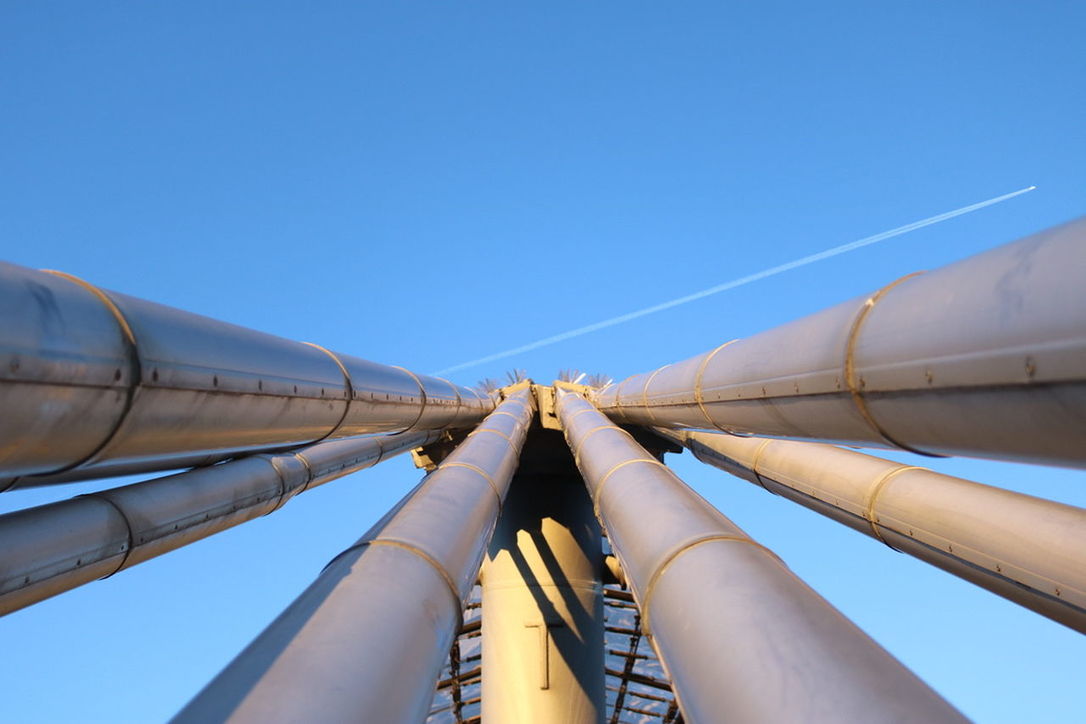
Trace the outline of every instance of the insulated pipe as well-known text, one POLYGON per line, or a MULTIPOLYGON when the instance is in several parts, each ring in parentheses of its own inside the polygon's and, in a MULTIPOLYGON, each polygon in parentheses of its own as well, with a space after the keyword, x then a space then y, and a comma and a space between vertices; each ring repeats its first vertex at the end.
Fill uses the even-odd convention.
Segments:
POLYGON ((91 478, 94 466, 107 462, 134 473, 178 467, 195 459, 214 459, 300 446, 327 439, 372 433, 471 427, 493 408, 493 400, 441 379, 332 352, 316 345, 295 342, 98 288, 65 273, 36 271, 0 262, 0 441, 0 489, 43 483, 53 474, 53 481, 91 478))
POLYGON ((965 718, 791 572, 773 553, 760 545, 690 489, 679 478, 582 397, 558 391, 558 415, 599 516, 640 608, 643 625, 671 678, 685 720, 692 722, 963 722, 965 718))
POLYGON ((439 431, 358 438, 345 438, 316 444, 291 454, 254 456, 157 479, 97 492, 0 516, 0 615, 11 612, 157 556, 274 511, 300 492, 373 465, 390 457, 437 440, 439 431))
POLYGON ((462 621, 462 611, 477 575, 534 412, 529 390, 511 394, 466 440, 360 540, 331 561, 314 583, 175 717, 175 722, 420 722, 426 720, 439 672, 462 621))
POLYGON ((1086 282, 1086 219, 1080 219, 925 274, 905 277, 865 296, 746 339, 729 342, 697 357, 622 381, 599 392, 594 399, 601 410, 617 421, 643 425, 717 429, 726 432, 898 448, 927 454, 958 454, 1086 468, 1086 282))
POLYGON ((909 554, 1086 634, 1086 510, 822 444, 697 432, 674 432, 657 428, 658 433, 687 447, 701 461, 731 473, 881 541, 893 549, 909 554))

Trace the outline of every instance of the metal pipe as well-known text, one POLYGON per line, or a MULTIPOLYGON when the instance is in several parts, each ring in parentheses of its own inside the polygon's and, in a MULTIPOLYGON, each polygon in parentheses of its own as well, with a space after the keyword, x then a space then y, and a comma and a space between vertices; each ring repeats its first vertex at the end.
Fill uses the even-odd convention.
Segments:
POLYGON ((424 722, 442 665, 462 620, 462 609, 478 576, 480 564, 517 462, 533 412, 530 391, 511 394, 485 421, 406 497, 355 544, 333 559, 313 584, 176 716, 175 722, 424 722))
POLYGON ((594 399, 601 410, 616 420, 640 425, 717 429, 726 432, 898 448, 928 454, 957 454, 1082 467, 1086 464, 1086 288, 1081 270, 1086 267, 1086 219, 1080 219, 928 273, 905 277, 873 293, 746 339, 732 341, 696 357, 627 379, 598 393, 594 399))
POLYGON ((642 624, 669 674, 686 721, 804 722, 963 722, 965 718, 787 569, 779 559, 692 491, 679 478, 583 398, 559 391, 558 410, 565 434, 601 520, 641 610, 642 624))
POLYGON ((733 474, 879 540, 895 550, 912 555, 1074 629, 1086 634, 1086 510, 823 444, 735 436, 718 433, 674 432, 658 428, 656 432, 687 447, 699 460, 733 474))
POLYGON ((374 465, 385 459, 436 440, 441 432, 421 432, 361 438, 347 438, 319 443, 290 454, 253 456, 206 468, 93 493, 0 516, 0 616, 132 566, 276 510, 300 492, 374 465))
POLYGON ((221 457, 295 447, 326 439, 373 433, 471 427, 495 406, 490 398, 443 380, 337 353, 310 344, 295 342, 98 288, 65 273, 36 271, 0 262, 0 410, 0 488, 40 484, 49 480, 84 479, 95 466, 104 463, 123 465, 128 472, 178 467, 171 461, 221 457))

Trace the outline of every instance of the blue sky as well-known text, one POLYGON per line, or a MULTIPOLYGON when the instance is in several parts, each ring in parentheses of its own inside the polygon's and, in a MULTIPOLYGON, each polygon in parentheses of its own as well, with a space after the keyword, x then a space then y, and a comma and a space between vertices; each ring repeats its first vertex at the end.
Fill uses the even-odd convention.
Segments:
MULTIPOLYGON (((467 385, 517 366, 544 382, 566 366, 621 377, 704 351, 871 290, 916 269, 932 268, 1086 213, 1086 59, 1084 6, 1057 2, 849 3, 550 3, 529 9, 500 3, 140 3, 0 2, 0 258, 29 266, 62 269, 111 289, 421 372, 441 369, 695 291, 922 218, 1035 184, 1036 191, 970 215, 619 326, 452 375, 467 385)), ((0 721, 156 722, 174 713, 420 476, 404 458, 299 496, 277 513, 0 620, 6 665, 0 721)), ((685 456, 669 460, 683 477, 969 716, 985 722, 1082 719, 1083 637, 685 456)), ((977 461, 923 460, 934 469, 1086 506, 1083 472, 977 461)), ((113 481, 0 495, 1 511, 114 485, 113 481)))

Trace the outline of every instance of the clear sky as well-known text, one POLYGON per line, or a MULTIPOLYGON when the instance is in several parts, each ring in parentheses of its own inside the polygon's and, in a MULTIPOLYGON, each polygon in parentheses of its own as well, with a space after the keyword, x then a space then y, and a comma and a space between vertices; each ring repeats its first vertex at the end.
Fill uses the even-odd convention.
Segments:
MULTIPOLYGON (((466 385, 518 366, 543 383, 567 366, 620 378, 698 353, 869 291, 913 270, 932 268, 1086 213, 1086 5, 1071 2, 715 3, 401 3, 5 2, 0 12, 0 257, 19 264, 65 270, 111 289, 420 372, 438 370, 688 294, 844 243, 1034 184, 1038 190, 977 212, 618 326, 451 374, 466 385)), ((270 516, 1 619, 0 721, 144 722, 164 720, 180 707, 420 477, 402 457, 305 494, 270 516)), ((1083 672, 1086 638, 779 498, 699 464, 687 455, 669 458, 679 474, 968 715, 981 722, 1084 721, 1083 672)), ((1086 506, 1086 473, 973 460, 923 460, 934 469, 1086 506)), ((102 482, 0 495, 2 511, 117 484, 102 482)))

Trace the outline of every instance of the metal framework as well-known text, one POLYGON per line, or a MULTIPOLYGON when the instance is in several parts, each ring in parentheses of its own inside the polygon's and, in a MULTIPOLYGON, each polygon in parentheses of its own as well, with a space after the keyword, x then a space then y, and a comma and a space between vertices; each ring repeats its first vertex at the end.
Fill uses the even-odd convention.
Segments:
POLYGON ((837 447, 835 443, 1086 467, 1086 220, 1078 220, 927 274, 907 276, 863 297, 745 340, 725 342, 702 355, 603 387, 522 382, 487 395, 440 379, 248 330, 95 287, 69 275, 0 264, 0 490, 190 467, 182 472, 0 516, 0 616, 101 578, 282 507, 300 493, 409 450, 427 472, 421 482, 353 545, 334 557, 311 585, 175 717, 176 722, 691 722, 963 721, 962 715, 793 574, 781 560, 686 486, 664 463, 664 453, 689 449, 696 457, 1074 629, 1086 633, 1086 511, 837 447))

